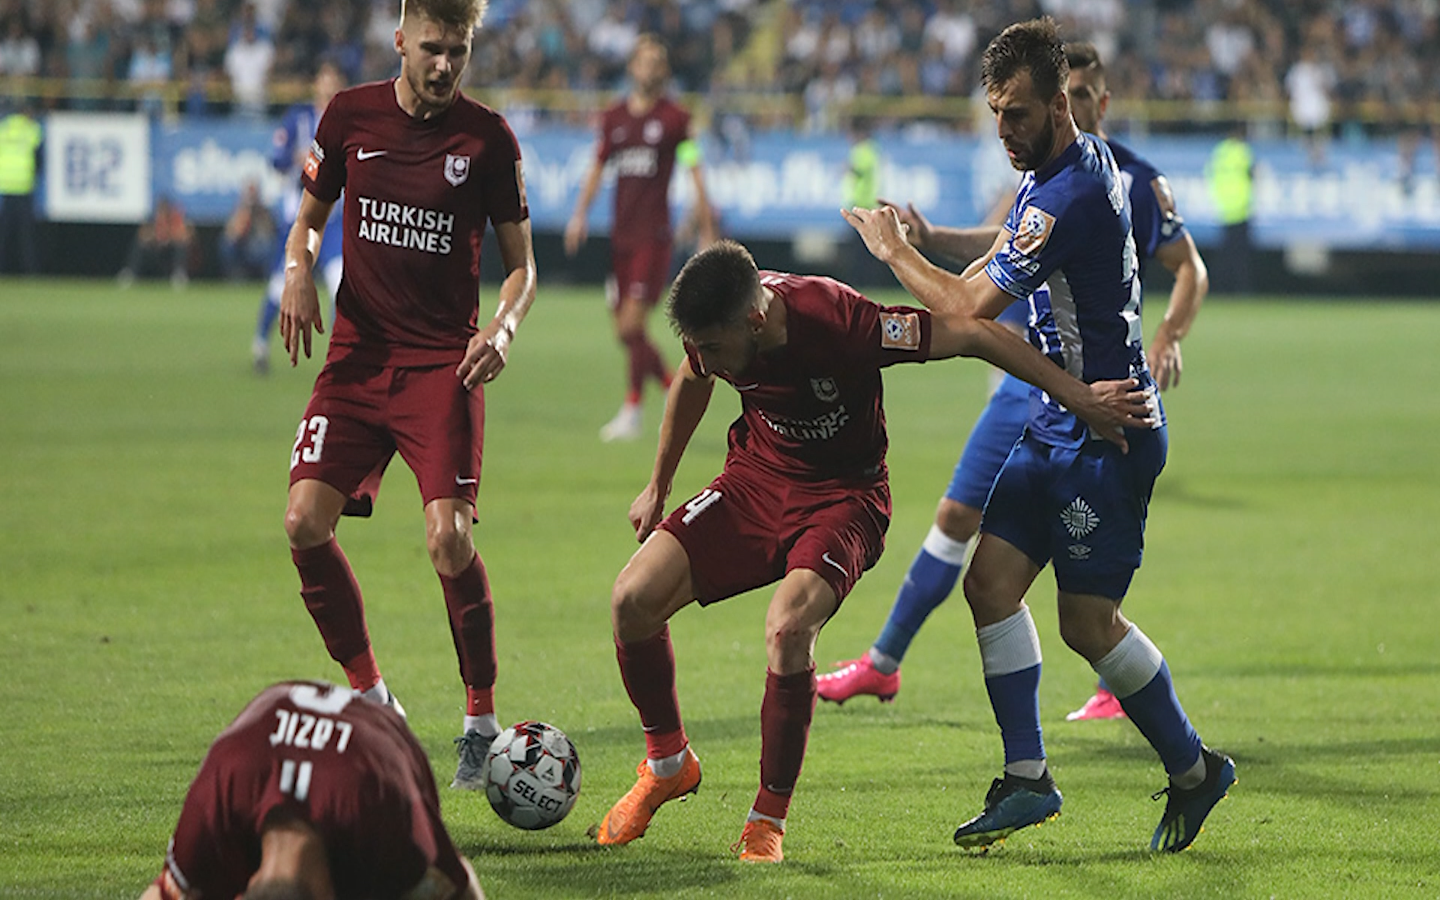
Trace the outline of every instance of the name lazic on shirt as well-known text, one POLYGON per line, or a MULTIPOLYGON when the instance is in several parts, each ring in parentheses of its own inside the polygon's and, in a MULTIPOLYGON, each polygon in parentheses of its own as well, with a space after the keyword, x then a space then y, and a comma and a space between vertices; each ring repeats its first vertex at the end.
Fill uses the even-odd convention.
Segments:
POLYGON ((438 254, 447 255, 451 252, 455 215, 444 212, 361 196, 357 198, 360 214, 358 238, 375 243, 438 254))
POLYGON ((785 437, 800 441, 819 440, 828 440, 834 438, 843 426, 848 423, 850 417, 845 407, 841 406, 817 418, 808 420, 796 420, 780 418, 772 418, 762 410, 757 410, 762 418, 773 431, 785 437))

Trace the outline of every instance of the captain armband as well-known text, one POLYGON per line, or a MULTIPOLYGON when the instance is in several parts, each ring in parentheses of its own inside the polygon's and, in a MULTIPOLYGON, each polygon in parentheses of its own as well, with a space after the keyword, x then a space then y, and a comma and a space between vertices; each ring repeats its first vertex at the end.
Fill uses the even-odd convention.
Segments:
POLYGON ((693 168, 701 162, 702 152, 699 143, 693 139, 687 139, 678 144, 676 150, 676 160, 685 166, 693 168))

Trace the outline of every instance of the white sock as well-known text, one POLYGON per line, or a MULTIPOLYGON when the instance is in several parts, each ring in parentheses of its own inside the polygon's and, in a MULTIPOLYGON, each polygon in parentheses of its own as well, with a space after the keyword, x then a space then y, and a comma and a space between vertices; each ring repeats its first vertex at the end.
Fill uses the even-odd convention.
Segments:
POLYGON ((382 677, 371 687, 361 692, 361 696, 365 699, 369 701, 383 706, 389 702, 391 695, 382 677))
POLYGON ((883 674, 892 674, 897 671, 900 666, 900 661, 891 656, 880 651, 872 646, 868 652, 868 656, 874 668, 883 674))
POLYGON ((783 832, 785 829, 786 818, 777 818, 765 815, 758 812, 752 808, 747 816, 747 823, 759 820, 764 820, 773 824, 783 832))
POLYGON ((487 735, 493 737, 499 734, 500 729, 495 713, 476 716, 466 715, 463 721, 462 732, 476 731, 483 736, 487 735))
POLYGON ((648 764, 653 774, 660 778, 671 778, 679 774, 685 761, 689 745, 674 755, 658 759, 647 759, 648 764))
POLYGON ((1043 758, 1038 760, 1018 760, 1005 763, 1004 772, 1019 777, 1034 780, 1041 778, 1046 770, 1046 762, 1043 758))

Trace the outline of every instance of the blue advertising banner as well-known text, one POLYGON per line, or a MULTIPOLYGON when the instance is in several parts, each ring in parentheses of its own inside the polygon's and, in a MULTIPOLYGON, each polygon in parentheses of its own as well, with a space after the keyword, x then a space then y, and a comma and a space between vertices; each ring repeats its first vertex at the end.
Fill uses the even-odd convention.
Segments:
MULTIPOLYGON (((1316 166, 1298 141, 1256 141, 1254 240, 1264 247, 1312 245, 1341 249, 1440 250, 1440 189, 1435 162, 1427 149, 1414 164, 1416 176, 1403 181, 1399 152, 1394 141, 1335 142, 1316 166)), ((705 152, 706 183, 727 234, 741 238, 790 239, 845 237, 847 227, 838 214, 849 149, 842 137, 757 134, 740 149, 707 140, 705 152)), ((267 162, 273 122, 209 121, 153 126, 151 142, 153 193, 177 198, 196 222, 219 223, 230 212, 246 182, 256 181, 268 201, 278 200, 283 184, 267 162)), ((1016 179, 996 140, 989 135, 906 139, 882 135, 881 196, 899 203, 912 202, 937 223, 962 225, 978 222, 1016 179)), ((536 231, 559 231, 565 227, 593 152, 594 134, 582 128, 537 129, 521 136, 531 214, 536 231)), ((1151 137, 1125 141, 1167 174, 1191 232, 1202 245, 1218 240, 1218 227, 1205 182, 1204 167, 1216 139, 1205 137, 1151 137)), ((609 233, 610 187, 607 179, 589 214, 592 234, 609 233)), ((678 221, 692 201, 691 179, 680 175, 670 189, 678 221)))

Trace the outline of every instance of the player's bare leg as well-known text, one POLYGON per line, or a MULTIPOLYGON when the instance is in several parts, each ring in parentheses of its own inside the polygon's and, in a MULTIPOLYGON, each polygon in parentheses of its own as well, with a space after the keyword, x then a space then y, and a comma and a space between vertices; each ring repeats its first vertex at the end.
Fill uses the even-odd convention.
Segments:
POLYGON ((461 735, 455 739, 458 761, 451 787, 474 790, 482 788, 481 768, 488 748, 500 730, 494 707, 493 692, 497 668, 494 638, 494 609, 486 570, 473 545, 472 524, 475 507, 460 498, 437 498, 425 506, 427 550, 442 586, 461 675, 467 691, 466 713, 462 722, 461 735))
POLYGON ((678 540, 666 530, 653 532, 617 577, 612 593, 612 625, 621 675, 645 731, 647 756, 637 767, 637 782, 609 811, 593 833, 600 844, 624 844, 643 836, 656 810, 664 803, 697 791, 701 778, 700 766, 684 732, 676 696, 674 660, 667 620, 694 599, 689 560, 678 540))
POLYGON ((782 862, 782 842, 788 809, 802 766, 816 699, 814 648, 820 630, 839 607, 835 591, 818 573, 808 569, 793 569, 781 580, 766 615, 767 677, 761 712, 762 746, 759 789, 740 838, 734 846, 743 862, 782 862))
POLYGON ((344 669, 352 688, 374 702, 390 705, 403 716, 403 711, 384 683, 375 660, 366 625, 360 589, 348 562, 335 537, 335 529, 346 501, 345 495, 330 485, 316 479, 302 479, 291 486, 285 516, 285 525, 294 563, 301 579, 301 595, 331 655, 344 669))

